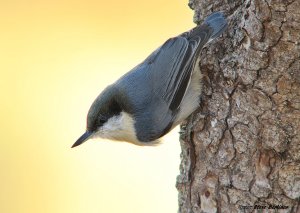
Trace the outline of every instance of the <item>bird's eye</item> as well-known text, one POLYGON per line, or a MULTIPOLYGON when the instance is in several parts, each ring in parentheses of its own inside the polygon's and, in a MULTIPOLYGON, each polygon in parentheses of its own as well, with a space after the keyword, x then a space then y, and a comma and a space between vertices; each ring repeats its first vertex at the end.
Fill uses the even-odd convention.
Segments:
POLYGON ((104 119, 99 119, 100 123, 105 123, 106 120, 104 119))
POLYGON ((107 118, 105 116, 101 115, 99 116, 99 120, 98 120, 100 124, 102 124, 106 122, 107 120, 107 118))

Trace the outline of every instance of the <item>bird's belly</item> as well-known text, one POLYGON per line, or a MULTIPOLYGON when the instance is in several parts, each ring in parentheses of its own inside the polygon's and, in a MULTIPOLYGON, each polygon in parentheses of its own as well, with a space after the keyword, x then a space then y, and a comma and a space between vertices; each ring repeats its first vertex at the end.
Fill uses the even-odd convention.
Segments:
POLYGON ((200 97, 202 89, 201 84, 202 86, 202 75, 198 67, 198 60, 196 64, 195 68, 196 67, 191 77, 191 81, 189 85, 186 93, 184 97, 180 106, 180 111, 175 119, 173 127, 177 126, 179 124, 184 120, 199 107, 200 97))

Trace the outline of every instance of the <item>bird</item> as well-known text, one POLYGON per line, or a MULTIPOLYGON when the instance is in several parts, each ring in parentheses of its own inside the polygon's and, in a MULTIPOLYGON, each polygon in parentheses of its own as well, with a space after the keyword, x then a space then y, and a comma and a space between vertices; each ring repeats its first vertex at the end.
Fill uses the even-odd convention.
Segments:
POLYGON ((88 112, 87 117, 86 131, 71 147, 75 147, 92 138, 104 138, 116 141, 128 142, 135 145, 142 146, 152 146, 160 143, 160 138, 182 122, 199 107, 202 84, 201 79, 202 75, 198 65, 200 61, 199 56, 201 49, 210 42, 222 34, 228 26, 226 19, 222 12, 214 12, 206 18, 202 24, 197 26, 192 29, 177 36, 169 39, 153 52, 146 59, 120 78, 114 83, 106 87, 94 101, 91 106, 88 112))

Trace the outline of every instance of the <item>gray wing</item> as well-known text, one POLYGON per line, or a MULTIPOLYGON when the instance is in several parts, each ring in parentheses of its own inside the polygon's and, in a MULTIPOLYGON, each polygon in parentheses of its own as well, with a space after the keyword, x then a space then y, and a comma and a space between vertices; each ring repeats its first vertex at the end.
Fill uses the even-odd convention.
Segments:
POLYGON ((222 13, 220 12, 216 12, 208 16, 202 25, 194 28, 192 30, 182 34, 177 37, 169 39, 157 50, 146 59, 143 63, 147 68, 154 82, 153 85, 154 92, 162 97, 168 105, 170 110, 174 111, 178 109, 187 90, 195 64, 196 58, 204 45, 221 34, 227 28, 227 22, 222 13))
POLYGON ((172 38, 165 42, 160 48, 147 58, 144 62, 147 68, 150 73, 153 84, 154 93, 160 96, 168 104, 170 111, 174 111, 179 107, 190 82, 191 76, 195 63, 195 56, 199 53, 202 48, 208 41, 212 34, 212 29, 207 26, 203 25, 200 27, 196 28, 191 31, 174 38, 172 38))

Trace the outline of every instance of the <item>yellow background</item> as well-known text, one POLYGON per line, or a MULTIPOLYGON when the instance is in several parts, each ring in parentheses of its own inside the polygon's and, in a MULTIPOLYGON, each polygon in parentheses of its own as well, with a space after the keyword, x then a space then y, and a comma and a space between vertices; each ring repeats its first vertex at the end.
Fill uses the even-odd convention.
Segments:
POLYGON ((112 82, 140 62, 167 39, 193 27, 192 12, 187 6, 188 0, 116 0, 112 1, 106 0, 10 0, 0 2, 0 101, 1 130, 0 149, 0 213, 95 213, 128 212, 132 213, 177 212, 177 191, 174 185, 178 174, 180 148, 177 131, 167 136, 165 143, 157 147, 138 147, 124 143, 113 143, 101 140, 92 140, 74 149, 69 148, 84 131, 86 115, 91 103, 104 87, 112 82))

